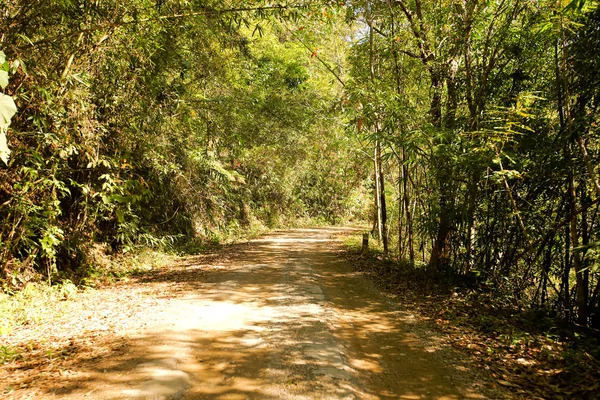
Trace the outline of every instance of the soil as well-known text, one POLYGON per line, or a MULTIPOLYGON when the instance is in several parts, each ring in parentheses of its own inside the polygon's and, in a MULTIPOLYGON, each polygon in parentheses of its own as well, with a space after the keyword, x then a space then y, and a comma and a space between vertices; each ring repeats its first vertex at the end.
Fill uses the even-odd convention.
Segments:
POLYGON ((337 234, 347 232, 353 228, 319 228, 282 231, 242 244, 227 247, 213 254, 185 258, 173 265, 106 288, 80 294, 66 316, 40 324, 22 327, 2 339, 2 345, 19 350, 22 356, 0 367, 0 397, 10 399, 487 399, 514 398, 506 388, 495 385, 488 371, 475 367, 468 356, 450 345, 433 323, 418 312, 387 297, 340 255, 342 245, 334 239, 337 234))

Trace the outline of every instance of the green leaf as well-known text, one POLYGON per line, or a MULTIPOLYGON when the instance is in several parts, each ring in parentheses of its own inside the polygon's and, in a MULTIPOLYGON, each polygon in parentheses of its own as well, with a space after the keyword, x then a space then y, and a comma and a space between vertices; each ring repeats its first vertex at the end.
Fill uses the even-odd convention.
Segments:
POLYGON ((0 64, 4 64, 4 63, 6 60, 6 56, 4 52, 2 51, 0 51, 0 64))
POLYGON ((17 108, 12 97, 0 93, 0 130, 6 130, 10 124, 11 119, 13 115, 17 112, 17 108))
POLYGON ((4 132, 0 132, 0 158, 6 164, 8 164, 8 161, 11 150, 8 148, 6 135, 4 132))
POLYGON ((16 73, 19 69, 20 67, 24 74, 27 74, 27 70, 25 65, 23 61, 18 59, 16 59, 11 63, 10 68, 12 72, 12 73, 16 73))
POLYGON ((576 11, 581 12, 586 5, 587 1, 588 0, 573 0, 563 8, 563 12, 567 13, 574 12, 576 11))
POLYGON ((11 63, 10 69, 11 67, 12 72, 15 73, 18 69, 21 64, 20 60, 16 59, 11 63))
POLYGON ((123 210, 119 209, 116 209, 116 213, 117 217, 119 223, 123 223, 125 219, 124 213, 123 210))
POLYGON ((0 71, 0 88, 5 89, 9 82, 9 76, 7 71, 1 70, 0 71))
POLYGON ((128 201, 127 197, 124 196, 119 194, 113 193, 108 196, 109 202, 114 202, 124 204, 124 203, 128 203, 128 201))

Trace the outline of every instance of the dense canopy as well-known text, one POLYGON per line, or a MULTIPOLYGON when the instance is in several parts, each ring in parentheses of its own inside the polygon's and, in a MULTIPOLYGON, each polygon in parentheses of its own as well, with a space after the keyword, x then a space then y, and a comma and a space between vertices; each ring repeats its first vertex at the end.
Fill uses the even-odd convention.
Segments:
POLYGON ((598 268, 600 181, 598 177, 600 96, 600 12, 595 1, 457 0, 426 2, 420 0, 330 1, 60 0, 0 0, 0 278, 4 291, 18 289, 39 273, 50 281, 85 276, 98 268, 98 254, 126 253, 140 246, 181 247, 193 240, 214 241, 302 221, 331 225, 353 219, 369 223, 371 234, 381 241, 383 254, 405 268, 426 268, 431 275, 458 275, 472 280, 481 288, 528 307, 543 307, 558 317, 586 326, 600 325, 600 272, 598 268))

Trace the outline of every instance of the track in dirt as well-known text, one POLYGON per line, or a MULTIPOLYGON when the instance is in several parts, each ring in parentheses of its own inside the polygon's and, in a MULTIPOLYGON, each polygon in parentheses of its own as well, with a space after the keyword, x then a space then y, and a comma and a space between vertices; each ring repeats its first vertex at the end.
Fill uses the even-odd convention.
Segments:
POLYGON ((156 304, 145 311, 151 314, 102 342, 108 350, 101 355, 62 367, 70 372, 55 377, 49 386, 41 382, 29 382, 25 391, 15 390, 10 397, 17 398, 35 394, 32 398, 67 399, 134 399, 138 398, 217 399, 450 399, 499 397, 498 393, 489 392, 481 371, 474 371, 467 361, 451 348, 443 345, 429 325, 380 294, 375 287, 340 257, 333 235, 349 231, 350 227, 289 230, 269 235, 241 247, 227 259, 199 265, 193 257, 181 264, 139 280, 133 285, 163 285, 163 289, 156 291, 156 304))

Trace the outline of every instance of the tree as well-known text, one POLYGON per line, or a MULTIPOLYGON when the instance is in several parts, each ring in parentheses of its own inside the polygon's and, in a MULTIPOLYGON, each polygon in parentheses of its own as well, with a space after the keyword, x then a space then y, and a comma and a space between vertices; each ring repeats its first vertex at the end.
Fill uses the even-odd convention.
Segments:
MULTIPOLYGON (((327 172, 305 162, 308 154, 313 159, 320 148, 337 148, 340 154, 349 154, 350 143, 340 139, 341 123, 327 115, 340 88, 304 46, 308 40, 322 41, 333 49, 344 44, 342 38, 328 38, 314 7, 298 5, 273 5, 268 2, 205 2, 134 0, 123 2, 66 1, 11 1, 1 17, 3 50, 14 67, 9 86, 4 85, 4 59, 0 78, 6 97, 13 96, 19 108, 8 137, 12 153, 7 166, 1 170, 0 217, 5 222, 0 229, 3 283, 10 287, 13 277, 33 268, 52 279, 74 273, 84 275, 93 267, 95 248, 106 246, 108 252, 127 251, 141 245, 164 245, 193 238, 240 232, 250 224, 276 225, 281 220, 312 214, 316 206, 332 221, 343 217, 345 197, 360 183, 360 171, 343 185, 333 185, 327 172), (318 205, 308 204, 309 176, 331 190, 318 205), (287 25, 300 22, 306 27, 302 43, 287 25), (327 119, 332 133, 324 136, 323 121, 327 119), (320 142, 320 146, 305 148, 312 142, 320 142)), ((330 166, 345 176, 350 167, 345 156, 331 160, 330 166)))

